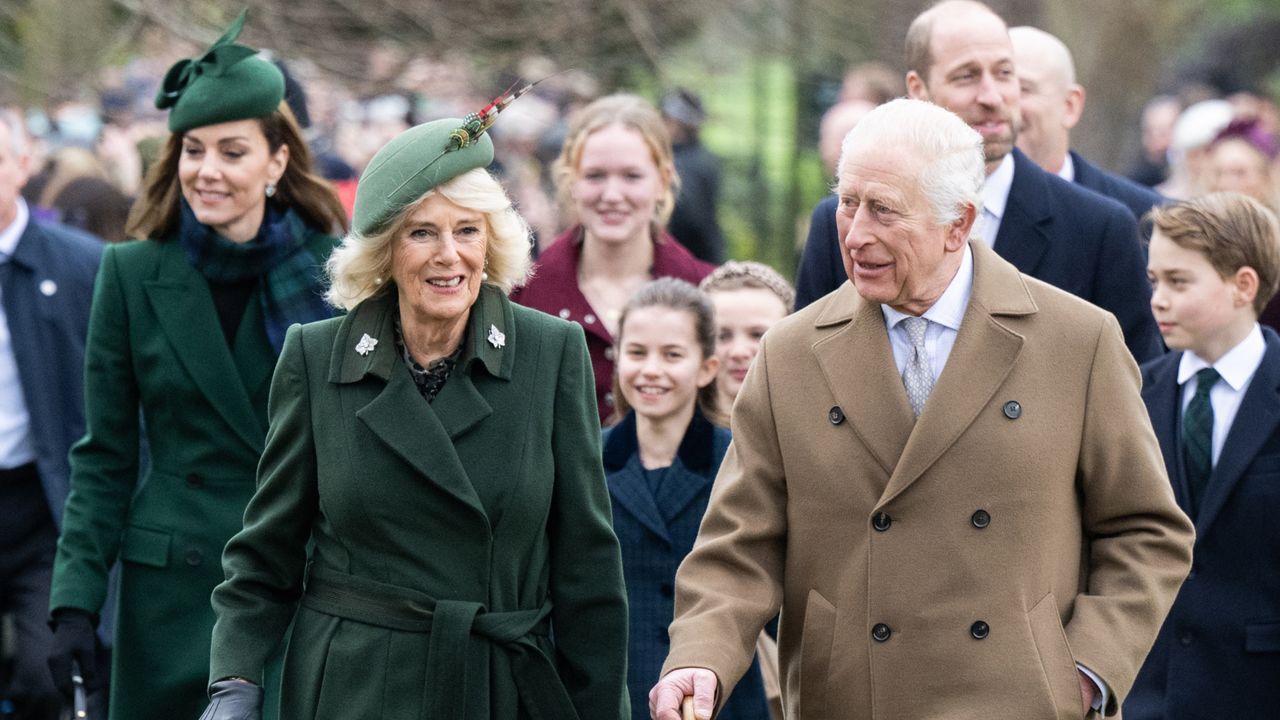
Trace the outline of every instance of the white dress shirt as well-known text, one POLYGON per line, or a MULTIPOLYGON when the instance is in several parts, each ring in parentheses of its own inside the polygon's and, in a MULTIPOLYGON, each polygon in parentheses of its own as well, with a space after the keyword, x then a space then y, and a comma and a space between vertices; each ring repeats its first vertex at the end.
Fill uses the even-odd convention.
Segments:
POLYGON ((996 170, 988 175, 983 185, 982 194, 983 207, 977 235, 989 247, 993 248, 998 234, 1002 218, 1006 208, 1008 197, 1014 177, 1014 161, 1011 153, 1005 156, 996 170))
MULTIPOLYGON (((935 383, 940 376, 952 349, 971 296, 973 281, 973 262, 971 249, 966 242, 959 269, 942 295, 922 316, 928 321, 925 334, 925 349, 931 364, 932 375, 935 383)), ((914 354, 914 348, 901 321, 909 316, 883 304, 881 308, 884 316, 898 373, 902 375, 914 354)))
MULTIPOLYGON (((4 306, 0 301, 0 469, 10 469, 33 461, 36 457, 29 430, 30 420, 22 389, 4 306)), ((17 200, 17 210, 14 220, 0 232, 0 263, 9 263, 29 220, 29 212, 26 204, 20 196, 17 200)))
POLYGON ((1177 381, 1182 388, 1181 407, 1184 413, 1195 393, 1198 382, 1194 375, 1200 370, 1211 366, 1221 374, 1221 379, 1211 388, 1209 398, 1213 411, 1213 422, 1211 446, 1211 462, 1216 466, 1227 436, 1251 381, 1265 354, 1266 346, 1259 324, 1255 323, 1249 334, 1238 344, 1211 365, 1191 351, 1184 352, 1179 363, 1177 381))
POLYGON ((1067 182, 1074 182, 1074 163, 1071 154, 1068 152, 1064 157, 1063 165, 1062 166, 1057 173, 1057 175, 1067 182))

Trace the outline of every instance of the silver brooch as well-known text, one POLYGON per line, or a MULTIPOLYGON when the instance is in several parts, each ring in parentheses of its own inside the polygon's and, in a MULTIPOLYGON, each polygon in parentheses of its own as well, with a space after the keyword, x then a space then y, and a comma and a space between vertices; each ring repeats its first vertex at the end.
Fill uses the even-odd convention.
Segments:
POLYGON ((491 325, 488 336, 488 342, 495 348, 502 348, 505 344, 505 336, 495 325, 491 325))
POLYGON ((366 333, 362 335, 361 339, 355 347, 355 351, 362 356, 367 355, 375 348, 379 341, 366 333))

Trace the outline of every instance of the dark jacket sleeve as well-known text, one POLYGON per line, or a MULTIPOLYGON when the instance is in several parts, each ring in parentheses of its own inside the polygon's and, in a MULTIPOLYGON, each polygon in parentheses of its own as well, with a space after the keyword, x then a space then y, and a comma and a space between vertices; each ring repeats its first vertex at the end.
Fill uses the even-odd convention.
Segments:
POLYGON ((610 503, 601 458, 601 444, 592 373, 582 328, 574 324, 566 334, 558 372, 552 444, 556 473, 550 524, 552 618, 558 672, 581 718, 630 718, 626 686, 627 612, 619 545, 612 528, 610 503))
POLYGON ((847 279, 840 253, 840 242, 834 217, 838 206, 838 197, 833 195, 826 198, 815 207, 811 216, 809 232, 797 272, 795 310, 799 310, 837 288, 847 279))
POLYGON ((1101 307, 1113 313, 1119 322, 1124 335, 1126 345, 1138 364, 1159 357, 1165 349, 1150 307, 1151 288, 1146 276, 1146 259, 1140 242, 1136 220, 1121 208, 1117 207, 1106 219, 1099 248, 1093 296, 1101 307))
POLYGON ((306 562, 306 546, 318 508, 317 471, 307 367, 301 325, 289 327, 273 379, 268 410, 270 425, 258 474, 258 487, 245 512, 243 529, 229 540, 222 559, 226 580, 213 591, 212 602, 217 619, 213 630, 210 682, 235 675, 261 684, 264 665, 284 634, 296 609, 306 562))
POLYGON ((137 487, 139 460, 139 390, 133 367, 128 310, 116 251, 119 246, 110 246, 105 251, 94 291, 85 355, 86 435, 71 449, 71 488, 63 514, 63 529, 59 539, 51 589, 50 608, 73 607, 96 613, 101 609, 106 596, 108 572, 118 556, 132 495, 137 487))

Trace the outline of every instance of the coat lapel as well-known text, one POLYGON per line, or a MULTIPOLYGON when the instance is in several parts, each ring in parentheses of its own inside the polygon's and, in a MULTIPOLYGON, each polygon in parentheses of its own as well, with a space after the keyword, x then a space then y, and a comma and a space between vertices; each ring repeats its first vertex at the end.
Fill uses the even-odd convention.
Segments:
POLYGON ((999 255, 1012 264, 1021 272, 1032 275, 1049 246, 1048 226, 1052 221, 1052 216, 1046 203, 1048 192, 1046 174, 1016 148, 1013 152, 1015 170, 1004 215, 1001 220, 994 248, 999 255))
POLYGON ((1147 368, 1142 394, 1156 437, 1161 440, 1160 445, 1167 473, 1177 501, 1185 512, 1190 508, 1189 495, 1180 449, 1180 388, 1177 381, 1177 373, 1181 352, 1173 352, 1162 357, 1147 368))
POLYGON ((851 283, 839 287, 815 323, 817 329, 845 324, 814 344, 814 353, 828 386, 857 438, 866 446, 887 474, 893 473, 915 422, 901 380, 897 373, 882 312, 878 304, 863 300, 851 283))
POLYGON ((660 486, 655 501, 664 524, 668 524, 685 510, 691 502, 711 484, 712 478, 696 472, 687 467, 678 456, 667 472, 667 476, 660 486))
POLYGON ((881 501, 891 500, 912 484, 950 447, 977 418, 1011 371, 1020 353, 1024 338, 1001 322, 1000 317, 1033 314, 1037 308, 1019 273, 979 242, 973 242, 974 280, 972 294, 953 348, 942 373, 911 433, 881 501))
POLYGON ((1271 333, 1267 333, 1267 347, 1262 361, 1249 385, 1225 442, 1205 493, 1203 505, 1196 519, 1196 533, 1201 536, 1211 524, 1259 451, 1280 424, 1280 340, 1271 333))
POLYGON ((645 527, 669 546, 672 544, 667 528, 653 496, 650 492, 643 474, 639 453, 634 453, 623 467, 609 474, 607 482, 610 494, 624 510, 634 517, 645 527))
POLYGON ((180 362, 209 402, 228 423, 240 438, 258 453, 263 449, 264 433, 217 320, 217 314, 206 282, 190 264, 176 241, 165 242, 156 279, 144 282, 145 291, 163 331, 180 362))

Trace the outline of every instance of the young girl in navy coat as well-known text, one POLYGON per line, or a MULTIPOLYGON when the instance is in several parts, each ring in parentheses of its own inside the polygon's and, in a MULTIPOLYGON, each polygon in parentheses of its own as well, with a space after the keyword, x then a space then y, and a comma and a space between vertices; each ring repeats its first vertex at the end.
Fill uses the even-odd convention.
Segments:
MULTIPOLYGON (((715 426, 706 418, 716 399, 715 319, 711 301, 688 282, 665 277, 643 286, 627 303, 620 318, 616 354, 615 392, 619 421, 604 437, 604 464, 613 504, 614 528, 621 544, 629 607, 628 685, 634 720, 648 719, 648 691, 657 681, 669 647, 667 628, 673 617, 675 570, 693 546, 715 477, 730 440, 729 431, 715 426)), ((768 713, 759 667, 754 662, 718 715, 724 720, 767 719, 768 713)))

